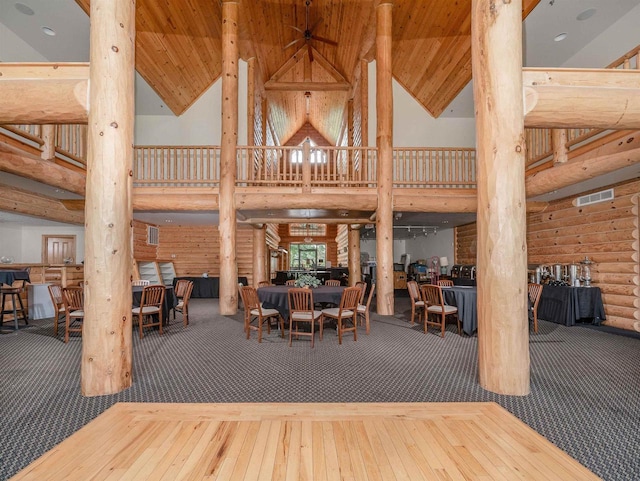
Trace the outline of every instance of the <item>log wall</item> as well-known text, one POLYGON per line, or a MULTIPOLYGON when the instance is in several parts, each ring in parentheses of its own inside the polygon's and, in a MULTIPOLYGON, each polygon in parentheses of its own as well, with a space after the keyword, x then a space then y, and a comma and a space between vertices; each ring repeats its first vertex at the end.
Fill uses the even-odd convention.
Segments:
MULTIPOLYGON (((133 259, 158 260, 157 249, 158 246, 147 244, 147 231, 149 224, 133 220, 133 259)), ((163 241, 159 236, 159 244, 163 241)))
POLYGON ((343 224, 337 226, 337 234, 336 238, 337 250, 337 261, 338 265, 347 266, 348 264, 348 226, 343 224))
MULTIPOLYGON (((593 285, 601 288, 607 318, 606 325, 640 332, 640 261, 638 208, 640 187, 640 180, 613 185, 615 198, 611 201, 580 207, 573 206, 575 196, 551 202, 546 212, 529 214, 527 220, 528 264, 564 264, 577 263, 587 256, 596 263, 591 267, 593 285)), ((475 264, 477 245, 475 223, 455 228, 455 248, 456 264, 475 264)))
MULTIPOLYGON (((160 226, 160 243, 158 247, 158 259, 169 259, 173 261, 177 276, 200 276, 205 272, 214 277, 218 277, 220 273, 220 265, 219 236, 218 227, 214 225, 206 225, 180 226, 160 226)), ((238 226, 236 236, 237 250, 236 254, 238 266, 238 277, 247 276, 249 284, 252 284, 253 262, 253 237, 252 226, 238 226)))

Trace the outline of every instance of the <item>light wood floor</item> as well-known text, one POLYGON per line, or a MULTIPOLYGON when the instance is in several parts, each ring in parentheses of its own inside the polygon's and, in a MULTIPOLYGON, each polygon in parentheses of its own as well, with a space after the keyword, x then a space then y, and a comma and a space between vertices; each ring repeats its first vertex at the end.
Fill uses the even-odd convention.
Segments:
POLYGON ((551 480, 595 480, 599 478, 498 405, 490 403, 254 404, 145 404, 121 403, 114 406, 12 478, 16 480, 99 480, 142 479, 161 480, 198 479, 223 480, 411 480, 551 480))

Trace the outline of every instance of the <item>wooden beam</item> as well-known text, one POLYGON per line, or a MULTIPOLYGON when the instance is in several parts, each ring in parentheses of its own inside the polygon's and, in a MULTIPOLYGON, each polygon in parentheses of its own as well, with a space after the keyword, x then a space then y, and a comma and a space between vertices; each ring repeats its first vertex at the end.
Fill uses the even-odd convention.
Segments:
POLYGON ((569 161, 538 172, 526 178, 525 184, 527 197, 534 197, 612 172, 628 166, 640 163, 640 132, 618 132, 597 140, 599 146, 570 157, 569 161))
POLYGON ((478 200, 477 227, 478 250, 477 255, 478 361, 480 386, 498 394, 525 395, 530 392, 529 330, 527 312, 527 264, 525 195, 524 178, 525 152, 524 117, 522 97, 522 0, 499 2, 491 0, 472 0, 472 62, 476 116, 478 200))
POLYGON ((350 194, 331 196, 324 193, 314 193, 303 195, 299 193, 266 193, 263 191, 254 193, 248 192, 236 193, 236 205, 239 210, 261 210, 282 209, 305 209, 311 206, 317 209, 326 209, 375 210, 377 203, 377 196, 374 194, 350 194))
POLYGON ((128 0, 91 0, 90 60, 91 110, 89 116, 85 219, 84 312, 81 365, 81 391, 84 396, 96 396, 116 393, 130 387, 132 382, 132 293, 131 289, 133 224, 131 198, 134 131, 134 100, 135 2, 128 0))
POLYGON ((2 184, 0 184, 0 211, 4 211, 49 220, 65 223, 81 225, 84 223, 84 212, 76 212, 67 210, 60 200, 36 194, 2 184))
POLYGON ((68 169, 50 161, 44 160, 40 158, 24 152, 17 148, 4 142, 0 142, 0 171, 6 172, 46 184, 70 192, 80 195, 84 195, 85 191, 85 175, 81 173, 68 169))
POLYGON ((394 315, 393 235, 393 202, 392 198, 393 188, 393 101, 392 78, 392 19, 393 3, 389 1, 383 1, 376 8, 376 58, 377 86, 376 90, 378 163, 377 180, 377 188, 378 200, 376 214, 377 304, 377 313, 383 315, 394 315))
POLYGON ((235 186, 237 175, 236 168, 236 160, 238 121, 238 4, 237 0, 222 0, 222 131, 220 161, 219 214, 220 258, 220 290, 219 309, 221 315, 234 315, 237 311, 238 288, 237 284, 238 270, 236 252, 236 223, 235 186))
POLYGON ((0 124, 48 124, 87 123, 88 115, 88 102, 89 68, 88 64, 68 64, 0 63, 0 120, 0 124))
POLYGON ((348 91, 352 86, 347 82, 277 82, 267 81, 265 84, 265 90, 270 91, 287 91, 291 92, 300 91, 304 92, 307 91, 348 91))
POLYGON ((525 103, 525 127, 550 128, 583 128, 622 129, 640 129, 640 70, 606 69, 538 69, 528 68, 523 70, 524 99, 525 103))

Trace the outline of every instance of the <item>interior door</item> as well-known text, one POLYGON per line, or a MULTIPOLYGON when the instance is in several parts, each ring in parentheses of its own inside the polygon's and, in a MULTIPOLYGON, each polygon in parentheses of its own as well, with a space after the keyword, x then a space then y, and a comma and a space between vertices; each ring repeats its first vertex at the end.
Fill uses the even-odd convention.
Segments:
POLYGON ((65 259, 69 260, 72 264, 76 262, 76 236, 49 236, 45 235, 43 238, 43 263, 48 264, 65 264, 65 259))

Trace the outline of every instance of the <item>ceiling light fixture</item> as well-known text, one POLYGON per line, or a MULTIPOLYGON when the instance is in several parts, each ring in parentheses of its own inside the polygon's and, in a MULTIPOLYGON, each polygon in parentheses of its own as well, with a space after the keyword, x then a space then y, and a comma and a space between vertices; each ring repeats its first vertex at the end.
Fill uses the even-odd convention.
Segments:
POLYGON ((29 7, 28 6, 21 3, 15 3, 15 8, 21 13, 25 15, 31 16, 35 14, 34 10, 29 7))
POLYGON ((41 28, 44 34, 48 35, 49 36, 55 36, 56 34, 55 30, 47 26, 42 26, 41 28))
POLYGON ((576 19, 579 21, 583 21, 588 19, 592 17, 598 11, 594 8, 591 8, 584 11, 577 15, 576 19))
POLYGON ((555 36, 554 39, 555 42, 559 42, 562 41, 567 38, 568 34, 564 32, 555 36))

